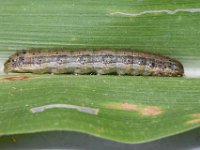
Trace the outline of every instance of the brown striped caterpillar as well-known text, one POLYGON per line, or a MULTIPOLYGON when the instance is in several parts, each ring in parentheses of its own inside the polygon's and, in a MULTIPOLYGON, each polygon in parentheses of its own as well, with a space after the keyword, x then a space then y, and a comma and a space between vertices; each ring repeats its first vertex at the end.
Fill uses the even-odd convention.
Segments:
POLYGON ((174 59, 168 57, 155 54, 135 51, 127 50, 112 50, 108 49, 90 50, 85 49, 73 51, 73 50, 69 51, 62 49, 31 49, 26 51, 25 50, 19 51, 12 55, 4 64, 6 73, 14 72, 23 73, 34 73, 41 74, 45 73, 64 74, 108 74, 129 75, 133 75, 172 76, 183 76, 184 70, 182 64, 178 61, 174 59))

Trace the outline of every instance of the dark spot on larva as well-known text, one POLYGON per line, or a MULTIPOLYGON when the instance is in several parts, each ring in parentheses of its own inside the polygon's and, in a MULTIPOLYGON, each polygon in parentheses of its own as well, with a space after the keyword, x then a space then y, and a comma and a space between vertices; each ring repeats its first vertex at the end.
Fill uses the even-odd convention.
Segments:
POLYGON ((26 54, 26 51, 24 50, 21 52, 24 54, 26 54))
POLYGON ((133 57, 131 56, 127 56, 123 59, 125 59, 124 62, 126 64, 132 64, 133 62, 133 57))
POLYGON ((114 60, 113 63, 117 62, 120 63, 128 64, 132 64, 133 60, 132 56, 119 56, 115 58, 115 62, 114 60))
POLYGON ((42 63, 42 59, 39 59, 38 65, 39 64, 41 64, 42 63))
POLYGON ((152 67, 155 67, 155 62, 152 62, 151 66, 152 64, 152 67))
POLYGON ((155 65, 155 64, 154 60, 150 59, 147 59, 146 61, 146 65, 150 67, 154 67, 155 65))
POLYGON ((155 61, 155 67, 160 68, 164 67, 163 66, 162 62, 158 61, 155 61))
POLYGON ((169 63, 168 66, 171 70, 172 67, 172 63, 169 63))
POLYGON ((24 57, 19 57, 19 61, 22 62, 24 61, 24 57))
POLYGON ((5 80, 14 81, 17 80, 24 80, 30 78, 30 76, 14 76, 12 77, 7 77, 2 79, 5 80))
POLYGON ((79 62, 82 64, 87 63, 91 63, 91 60, 90 55, 83 55, 79 57, 79 62))
POLYGON ((56 62, 59 64, 62 64, 64 57, 63 55, 58 55, 56 58, 56 60, 55 57, 52 57, 51 60, 54 61, 54 58, 56 62))
POLYGON ((128 58, 127 59, 127 63, 130 64, 132 63, 132 60, 128 58))
POLYGON ((141 65, 145 65, 146 63, 146 62, 145 58, 141 57, 133 57, 133 64, 141 65))
POLYGON ((102 54, 102 56, 104 64, 108 64, 112 62, 112 56, 110 55, 103 56, 102 54))
POLYGON ((145 65, 146 63, 146 62, 145 58, 141 57, 139 57, 138 62, 139 65, 145 65))

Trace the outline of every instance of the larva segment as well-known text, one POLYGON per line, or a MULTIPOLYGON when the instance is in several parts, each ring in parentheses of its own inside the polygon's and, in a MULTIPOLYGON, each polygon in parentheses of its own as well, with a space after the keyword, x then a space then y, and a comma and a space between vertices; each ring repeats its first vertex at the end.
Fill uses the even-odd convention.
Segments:
POLYGON ((116 61, 117 63, 116 56, 116 52, 114 51, 104 50, 100 50, 102 51, 93 51, 93 59, 92 57, 94 70, 97 74, 116 74, 116 61))
POLYGON ((80 50, 82 51, 75 51, 71 52, 71 57, 72 58, 68 57, 69 62, 68 60, 67 64, 69 65, 64 64, 66 67, 69 66, 74 69, 73 72, 73 73, 78 74, 90 74, 95 72, 93 65, 92 59, 93 53, 92 51, 86 51, 80 50), (74 60, 69 60, 72 59, 74 60))
POLYGON ((117 74, 122 75, 137 75, 137 71, 135 67, 134 69, 133 62, 133 56, 132 58, 133 52, 131 51, 116 51, 117 62, 116 63, 116 70, 117 74))
POLYGON ((127 50, 120 50, 116 51, 107 49, 103 50, 85 50, 67 51, 63 49, 34 49, 30 50, 24 51, 19 51, 12 55, 5 63, 5 73, 16 72, 27 72, 41 74, 41 73, 70 74, 108 74, 131 75, 141 75, 164 76, 183 76, 184 70, 182 64, 176 60, 168 57, 163 56, 150 53, 139 52, 135 51, 127 50))

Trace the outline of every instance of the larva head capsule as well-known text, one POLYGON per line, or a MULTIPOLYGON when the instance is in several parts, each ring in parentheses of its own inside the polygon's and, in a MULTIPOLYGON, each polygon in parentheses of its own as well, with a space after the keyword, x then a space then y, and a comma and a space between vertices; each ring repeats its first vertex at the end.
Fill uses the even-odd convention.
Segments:
POLYGON ((4 64, 4 72, 7 73, 11 72, 12 71, 11 67, 12 67, 10 63, 10 59, 8 59, 4 64))
POLYGON ((23 51, 19 51, 21 52, 17 52, 10 57, 9 58, 4 64, 4 71, 5 73, 20 72, 19 69, 20 64, 23 62, 24 58, 23 53, 25 52, 23 51))
POLYGON ((184 75, 184 70, 183 66, 179 61, 172 59, 168 59, 166 63, 165 61, 163 65, 164 69, 164 71, 163 69, 165 76, 169 76, 180 77, 184 75))
POLYGON ((4 64, 4 71, 5 73, 18 72, 14 70, 16 70, 18 61, 16 57, 16 59, 11 58, 13 59, 9 58, 4 64))
POLYGON ((176 61, 175 61, 169 65, 171 65, 170 69, 171 68, 175 75, 176 76, 183 76, 184 72, 184 70, 183 66, 180 62, 176 61))

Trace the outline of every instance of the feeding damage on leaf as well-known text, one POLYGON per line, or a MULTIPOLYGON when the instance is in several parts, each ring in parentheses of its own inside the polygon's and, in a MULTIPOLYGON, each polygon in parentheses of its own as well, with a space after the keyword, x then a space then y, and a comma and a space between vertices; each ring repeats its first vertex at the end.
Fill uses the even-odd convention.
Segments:
POLYGON ((6 80, 13 81, 20 80, 24 80, 30 78, 30 76, 14 76, 10 77, 5 77, 0 79, 1 80, 6 80))
POLYGON ((200 113, 195 113, 197 114, 192 114, 193 119, 192 119, 188 121, 187 120, 187 124, 195 124, 200 123, 200 113))
POLYGON ((73 105, 69 104, 48 104, 50 105, 38 106, 40 107, 31 108, 31 112, 34 113, 42 112, 48 109, 58 108, 61 109, 65 108, 66 109, 74 109, 80 112, 89 113, 87 114, 97 115, 99 111, 99 109, 93 108, 82 106, 73 105))
POLYGON ((145 116, 157 116, 162 114, 163 112, 163 111, 160 107, 156 106, 144 106, 133 104, 131 104, 126 102, 124 103, 110 103, 105 106, 108 108, 121 110, 128 111, 134 111, 139 113, 140 115, 145 116))

